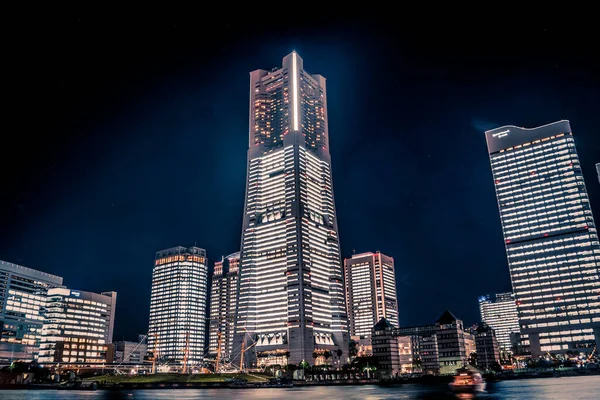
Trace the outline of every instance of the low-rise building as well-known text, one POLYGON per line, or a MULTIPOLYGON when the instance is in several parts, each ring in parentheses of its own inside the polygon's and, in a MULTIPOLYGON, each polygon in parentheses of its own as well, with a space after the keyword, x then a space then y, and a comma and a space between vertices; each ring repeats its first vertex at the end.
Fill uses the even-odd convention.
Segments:
POLYGON ((458 368, 464 367, 468 362, 468 352, 474 354, 476 350, 476 340, 472 333, 464 329, 462 321, 449 311, 446 310, 435 324, 421 326, 397 328, 383 318, 373 327, 373 355, 379 362, 380 368, 390 374, 412 374, 419 373, 431 375, 444 374, 454 374, 458 368))
POLYGON ((147 344, 142 342, 121 341, 117 341, 113 343, 114 345, 114 363, 121 364, 143 364, 145 358, 147 354, 147 344))
POLYGON ((398 336, 397 339, 398 343, 399 355, 399 374, 412 374, 415 368, 412 348, 413 348, 412 340, 412 336, 398 336))
POLYGON ((377 359, 379 366, 380 376, 385 377, 390 377, 397 376, 400 372, 400 355, 398 343, 398 336, 394 334, 395 327, 383 317, 378 323, 374 325, 372 332, 372 336, 373 356, 377 359))
POLYGON ((477 367, 481 370, 486 371, 494 368, 495 365, 499 365, 500 359, 498 342, 493 329, 484 322, 483 322, 477 327, 475 336, 477 352, 477 367))
POLYGON ((458 368, 464 367, 467 363, 463 322, 447 309, 436 322, 437 329, 436 334, 438 342, 440 369, 440 374, 454 374, 458 368))

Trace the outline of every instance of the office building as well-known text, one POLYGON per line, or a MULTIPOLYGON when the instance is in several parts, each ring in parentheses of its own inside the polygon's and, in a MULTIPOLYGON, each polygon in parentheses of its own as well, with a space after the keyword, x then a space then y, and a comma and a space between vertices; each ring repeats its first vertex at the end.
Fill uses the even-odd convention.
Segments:
POLYGON ((210 315, 209 344, 209 354, 214 357, 219 362, 228 362, 233 354, 233 344, 237 298, 238 277, 240 258, 240 253, 238 252, 222 258, 221 261, 215 262, 212 279, 211 290, 210 315))
POLYGON ((597 165, 596 163, 596 169, 599 183, 600 181, 600 163, 598 163, 597 165))
POLYGON ((415 372, 415 361, 413 357, 413 349, 414 347, 412 338, 409 336, 397 336, 398 343, 399 355, 399 374, 411 374, 415 372))
POLYGON ((399 343, 405 341, 406 337, 402 336, 398 336, 394 334, 395 327, 388 321, 384 317, 372 327, 372 333, 373 357, 377 360, 379 372, 381 377, 393 377, 400 373, 401 369, 400 360, 400 348, 399 343))
POLYGON ((62 286, 63 278, 53 275, 0 260, 0 362, 9 363, 13 361, 32 361, 37 358, 41 336, 43 321, 42 307, 45 303, 48 289, 62 286))
POLYGON ((429 325, 408 327, 400 327, 394 330, 394 333, 399 336, 399 340, 407 340, 402 338, 410 338, 411 349, 410 353, 413 360, 413 364, 412 373, 437 374, 439 371, 439 363, 436 333, 437 328, 434 323, 429 325))
POLYGON ((250 121, 247 178, 242 235, 239 296, 234 348, 251 349, 244 354, 244 366, 285 362, 297 364, 304 360, 312 360, 313 352, 333 352, 331 363, 337 363, 337 349, 348 350, 348 332, 337 221, 334 203, 327 110, 327 97, 325 77, 305 72, 303 61, 295 51, 283 58, 282 67, 269 70, 256 70, 250 73, 250 121))
POLYGON ((463 334, 465 347, 465 355, 468 364, 474 353, 475 355, 477 350, 476 343, 476 329, 465 329, 463 334))
POLYGON ((107 354, 108 346, 112 341, 117 292, 104 292, 100 294, 64 288, 53 288, 48 290, 44 312, 44 320, 39 355, 39 363, 61 363, 92 364, 105 363, 113 357, 107 354))
POLYGON ((421 369, 423 374, 428 375, 438 375, 440 371, 439 354, 440 349, 439 348, 437 335, 435 333, 431 334, 426 334, 420 337, 421 345, 420 343, 421 354, 413 356, 419 360, 417 364, 421 369))
POLYGON ((380 320, 374 327, 372 331, 378 335, 372 337, 373 357, 377 358, 387 374, 422 374, 427 375, 454 374, 458 368, 464 367, 468 362, 470 353, 476 353, 476 336, 471 330, 463 328, 463 322, 447 309, 434 324, 420 326, 396 328, 385 319, 380 320), (408 365, 410 360, 413 365, 408 365))
POLYGON ((483 371, 488 371, 500 366, 500 362, 499 345, 494 330, 483 321, 476 329, 475 334, 475 339, 477 358, 477 367, 483 371))
POLYGON ((205 250, 197 247, 185 247, 179 246, 157 252, 153 271, 148 338, 148 349, 159 362, 166 362, 170 364, 196 364, 202 360, 204 355, 207 299, 207 263, 205 250))
POLYGON ((119 341, 114 341, 114 364, 143 364, 145 358, 147 354, 147 344, 143 342, 119 341))
POLYGON ((479 297, 479 305, 481 320, 491 327, 495 332, 496 337, 501 350, 505 352, 512 352, 511 333, 520 333, 519 323, 516 303, 513 292, 495 294, 494 297, 487 295, 479 297))
POLYGON ((600 287, 600 245, 569 121, 563 120, 533 129, 505 126, 485 132, 510 272, 524 344, 529 346, 532 355, 573 351, 589 354, 600 339, 600 300, 598 294, 600 287))
POLYGON ((467 363, 467 357, 465 343, 465 334, 462 320, 459 319, 451 312, 447 309, 436 322, 436 331, 440 369, 439 374, 454 374, 458 368, 464 367, 467 363))
POLYGON ((373 325, 384 318, 397 328, 398 324, 398 307, 396 289, 394 262, 392 258, 377 251, 358 254, 344 260, 344 268, 347 312, 350 332, 351 336, 370 337, 373 325))

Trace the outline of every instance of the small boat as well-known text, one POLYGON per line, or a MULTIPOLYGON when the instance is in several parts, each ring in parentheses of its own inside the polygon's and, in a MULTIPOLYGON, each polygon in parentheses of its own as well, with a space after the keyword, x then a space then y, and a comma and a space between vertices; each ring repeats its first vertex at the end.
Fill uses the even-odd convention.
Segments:
POLYGON ((453 381, 449 383, 450 388, 453 392, 458 393, 477 393, 484 392, 486 387, 486 383, 481 374, 478 370, 471 368, 466 367, 458 369, 453 381))

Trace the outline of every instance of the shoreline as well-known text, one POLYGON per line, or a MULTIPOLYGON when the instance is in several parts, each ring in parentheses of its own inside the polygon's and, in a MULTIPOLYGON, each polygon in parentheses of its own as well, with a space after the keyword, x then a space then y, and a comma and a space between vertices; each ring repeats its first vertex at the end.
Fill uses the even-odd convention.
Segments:
MULTIPOLYGON (((92 385, 93 380, 82 381, 90 383, 83 386, 78 385, 68 386, 56 384, 0 384, 0 390, 68 390, 91 391, 99 390, 116 391, 143 390, 168 389, 261 389, 324 386, 360 386, 367 385, 390 386, 401 386, 407 384, 438 385, 450 382, 453 376, 422 376, 410 378, 399 378, 384 380, 371 379, 351 380, 294 381, 287 383, 250 382, 242 383, 220 382, 150 382, 142 383, 132 382, 102 383, 96 381, 96 385, 92 385)), ((588 376, 600 376, 600 370, 595 370, 571 371, 547 371, 505 375, 501 376, 485 376, 487 383, 495 383, 507 380, 519 380, 588 376)))

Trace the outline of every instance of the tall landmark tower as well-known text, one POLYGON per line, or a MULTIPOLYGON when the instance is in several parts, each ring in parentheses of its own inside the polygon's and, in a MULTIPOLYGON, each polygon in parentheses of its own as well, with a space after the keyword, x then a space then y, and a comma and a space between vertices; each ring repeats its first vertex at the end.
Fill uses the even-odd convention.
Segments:
POLYGON ((282 67, 269 70, 257 70, 250 73, 250 105, 247 180, 241 247, 240 281, 234 354, 243 354, 244 366, 268 364, 297 364, 304 360, 312 364, 336 361, 339 348, 347 358, 348 329, 344 297, 343 277, 332 183, 331 160, 329 151, 326 84, 324 76, 308 74, 303 67, 303 61, 295 51, 283 58, 282 67))
POLYGON ((600 342, 600 302, 598 297, 600 288, 600 245, 569 121, 563 120, 533 129, 527 129, 514 126, 504 126, 486 132, 486 136, 500 214, 508 262, 524 345, 530 347, 532 355, 573 351, 590 354, 600 342))

